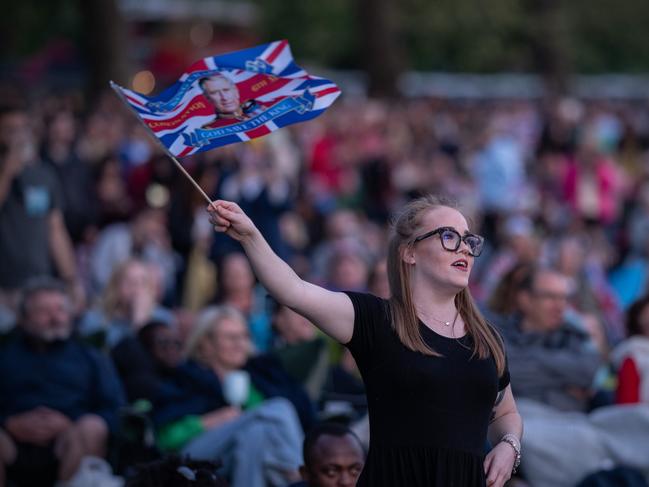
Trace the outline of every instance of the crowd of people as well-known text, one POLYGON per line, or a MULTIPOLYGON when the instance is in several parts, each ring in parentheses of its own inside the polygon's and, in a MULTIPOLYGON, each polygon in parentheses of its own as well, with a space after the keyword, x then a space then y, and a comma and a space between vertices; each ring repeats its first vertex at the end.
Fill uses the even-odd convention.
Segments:
MULTIPOLYGON (((196 462, 220 461, 219 473, 235 487, 282 486, 303 480, 308 485, 354 485, 370 444, 365 389, 352 353, 282 303, 273 300, 257 280, 240 244, 214 229, 205 202, 114 94, 107 93, 86 107, 78 95, 55 94, 24 101, 4 100, 0 118, 0 477, 12 485, 46 485, 57 480, 73 485, 89 457, 106 458, 119 475, 128 476, 136 461, 159 459, 165 453, 188 455, 196 462), (134 432, 129 422, 136 411, 144 420, 133 455, 121 455, 134 432), (326 419, 354 430, 325 426, 326 445, 307 434, 326 419)), ((352 100, 343 98, 323 116, 244 144, 228 146, 184 159, 183 163, 209 197, 237 202, 275 251, 302 278, 331 291, 368 292, 388 299, 387 255, 391 214, 415 198, 430 193, 455 199, 474 232, 485 237, 484 250, 475 260, 469 287, 483 314, 503 337, 512 391, 525 425, 519 479, 532 487, 590 485, 587 477, 616 468, 640 482, 649 472, 649 109, 647 101, 581 100, 352 100)), ((196 472, 178 460, 171 471, 189 480, 196 472)))

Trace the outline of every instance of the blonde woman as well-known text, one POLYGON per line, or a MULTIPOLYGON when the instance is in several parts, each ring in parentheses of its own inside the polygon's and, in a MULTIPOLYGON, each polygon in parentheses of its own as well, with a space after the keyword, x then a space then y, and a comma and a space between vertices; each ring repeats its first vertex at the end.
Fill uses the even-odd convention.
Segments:
POLYGON ((109 349, 113 349, 126 337, 134 336, 148 321, 155 320, 170 324, 176 321, 171 311, 165 308, 160 304, 161 292, 161 275, 158 267, 137 258, 130 258, 115 268, 97 306, 90 310, 82 317, 79 328, 81 335, 89 337, 101 335, 104 343, 109 349))
MULTIPOLYGON (((303 433, 297 411, 301 406, 299 392, 294 389, 288 376, 275 368, 278 364, 269 359, 252 357, 253 348, 244 316, 236 309, 225 306, 209 307, 201 313, 186 342, 187 362, 175 367, 158 362, 158 370, 167 369, 160 375, 163 382, 153 403, 154 407, 153 418, 158 430, 158 443, 162 449, 179 451, 198 460, 222 460, 233 487, 252 487, 283 486, 299 477, 298 468, 301 463, 301 448, 303 433)), ((308 402, 306 395, 302 392, 302 398, 308 402)))
POLYGON ((388 272, 391 296, 389 300, 362 293, 328 291, 303 280, 274 253, 253 223, 235 203, 221 200, 214 201, 208 208, 214 228, 241 243, 259 280, 276 300, 304 315, 323 331, 350 349, 360 369, 367 391, 371 441, 367 461, 357 486, 460 486, 464 487, 503 486, 519 462, 522 425, 511 390, 502 341, 481 315, 474 304, 467 287, 474 260, 481 252, 484 239, 470 232, 466 218, 456 209, 429 195, 411 202, 396 219, 388 250, 388 272), (494 447, 485 456, 485 446, 489 437, 494 447))

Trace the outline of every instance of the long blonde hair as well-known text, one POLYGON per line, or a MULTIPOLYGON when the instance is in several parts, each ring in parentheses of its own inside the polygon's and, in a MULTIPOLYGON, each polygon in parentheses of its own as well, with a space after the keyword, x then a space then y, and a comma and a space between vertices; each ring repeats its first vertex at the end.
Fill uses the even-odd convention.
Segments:
POLYGON ((138 258, 131 257, 117 265, 113 270, 101 296, 99 304, 102 311, 108 319, 113 319, 124 312, 122 300, 120 294, 120 287, 126 273, 131 267, 137 265, 147 267, 147 262, 138 258))
MULTIPOLYGON (((405 262, 402 256, 407 247, 411 245, 424 213, 440 207, 458 208, 456 204, 432 195, 426 195, 408 203, 394 221, 388 249, 388 278, 391 292, 390 305, 393 326, 400 340, 409 349, 426 355, 441 356, 425 342, 421 334, 419 321, 413 299, 411 281, 412 265, 405 262)), ((455 295, 455 306, 463 320, 468 334, 473 340, 473 355, 481 359, 493 356, 499 376, 505 369, 504 345, 500 336, 484 318, 477 307, 467 287, 455 295)))

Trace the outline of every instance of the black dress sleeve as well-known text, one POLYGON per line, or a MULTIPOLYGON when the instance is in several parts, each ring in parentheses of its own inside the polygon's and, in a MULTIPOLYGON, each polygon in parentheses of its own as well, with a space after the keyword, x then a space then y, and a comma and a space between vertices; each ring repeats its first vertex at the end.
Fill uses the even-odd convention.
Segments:
POLYGON ((387 305, 387 301, 376 296, 369 294, 353 292, 346 292, 352 302, 354 309, 354 326, 352 338, 345 346, 349 349, 357 362, 360 366, 368 359, 378 339, 378 334, 385 329, 387 323, 389 323, 389 310, 387 305))
POLYGON ((508 367, 508 360, 506 346, 505 341, 503 335, 497 326, 488 321, 488 328, 499 342, 501 343, 503 348, 503 352, 505 355, 505 364, 503 373, 500 375, 498 383, 498 392, 503 391, 510 383, 510 375, 508 367))
POLYGON ((508 360, 506 354, 505 357, 505 367, 503 373, 499 378, 498 386, 498 390, 499 392, 505 389, 510 383, 510 375, 508 367, 508 360))

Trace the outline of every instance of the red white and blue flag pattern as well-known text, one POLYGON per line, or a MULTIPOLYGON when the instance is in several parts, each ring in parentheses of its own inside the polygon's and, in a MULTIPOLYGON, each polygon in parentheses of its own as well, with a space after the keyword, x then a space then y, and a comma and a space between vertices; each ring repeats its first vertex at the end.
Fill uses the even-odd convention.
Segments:
POLYGON ((340 90, 332 81, 311 75, 295 64, 287 40, 282 40, 231 53, 205 58, 193 64, 176 83, 157 96, 149 97, 113 84, 113 88, 119 93, 174 157, 183 157, 225 145, 249 140, 266 135, 282 127, 317 117, 340 95, 340 90), (213 75, 226 77, 236 86, 241 103, 248 111, 248 116, 227 119, 223 117, 215 124, 215 106, 206 96, 198 82, 213 75))

